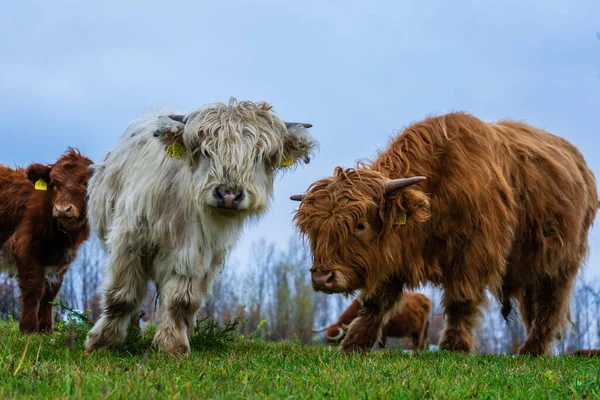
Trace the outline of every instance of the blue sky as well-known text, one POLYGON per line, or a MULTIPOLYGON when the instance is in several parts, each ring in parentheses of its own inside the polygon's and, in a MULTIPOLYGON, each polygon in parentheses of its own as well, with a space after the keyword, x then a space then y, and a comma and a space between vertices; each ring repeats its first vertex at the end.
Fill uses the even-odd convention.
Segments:
MULTIPOLYGON (((94 160, 108 152, 127 125, 148 109, 167 106, 185 111, 215 101, 227 101, 229 97, 272 103, 282 119, 314 123, 313 133, 322 145, 311 164, 277 178, 275 200, 269 214, 258 225, 249 227, 232 257, 245 266, 252 243, 263 237, 285 245, 294 231, 291 215, 296 204, 288 200, 289 195, 304 190, 312 181, 331 174, 336 165, 351 166, 356 160, 370 157, 387 143, 390 136, 410 123, 431 115, 462 109, 490 122, 503 117, 523 120, 564 137, 580 148, 594 173, 600 177, 598 119, 600 112, 600 4, 598 0, 558 1, 364 1, 307 0, 303 1, 168 1, 107 1, 91 3, 78 1, 30 2, 0 2, 0 163, 23 166, 33 162, 51 162, 70 145, 78 148, 94 160)), ((596 226, 591 234, 591 254, 586 276, 600 276, 600 234, 596 226)))

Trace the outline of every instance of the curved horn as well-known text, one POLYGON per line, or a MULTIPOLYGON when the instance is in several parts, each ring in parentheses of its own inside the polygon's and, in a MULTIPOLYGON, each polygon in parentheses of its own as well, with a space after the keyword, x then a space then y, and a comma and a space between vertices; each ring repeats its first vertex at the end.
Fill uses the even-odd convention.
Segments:
POLYGON ((345 332, 344 333, 343 329, 338 329, 338 333, 336 336, 332 337, 325 335, 326 338, 333 341, 336 341, 340 339, 344 336, 345 332))
POLYGON ((391 193, 396 190, 410 186, 420 182, 427 178, 423 176, 415 176, 415 177, 396 179, 386 180, 384 184, 385 190, 386 195, 391 193))
POLYGON ((312 332, 317 333, 319 333, 324 331, 328 328, 326 327, 325 327, 321 329, 314 329, 313 327, 312 332))
POLYGON ((302 201, 304 199, 305 195, 306 194, 296 194, 298 195, 294 195, 290 196, 290 199, 294 201, 302 201))
POLYGON ((185 124, 187 122, 188 116, 186 115, 176 114, 174 115, 168 115, 169 118, 175 121, 180 122, 185 124))
POLYGON ((298 125, 302 125, 305 128, 311 128, 313 125, 309 123, 288 122, 285 122, 285 125, 287 129, 289 129, 293 127, 298 125))

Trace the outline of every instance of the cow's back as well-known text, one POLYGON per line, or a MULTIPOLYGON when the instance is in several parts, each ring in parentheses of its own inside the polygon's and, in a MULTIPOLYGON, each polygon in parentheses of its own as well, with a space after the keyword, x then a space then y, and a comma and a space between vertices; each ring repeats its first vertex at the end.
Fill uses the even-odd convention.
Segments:
POLYGON ((0 249, 15 231, 18 227, 26 211, 29 197, 33 189, 33 185, 27 178, 24 169, 12 169, 0 164, 0 249))
MULTIPOLYGON (((594 177, 578 150, 565 140, 524 123, 509 121, 487 123, 467 113, 451 113, 443 116, 429 118, 410 126, 392 140, 388 148, 371 164, 371 168, 392 179, 410 176, 427 176, 423 188, 430 200, 431 217, 422 227, 422 236, 403 236, 405 230, 398 230, 398 237, 390 235, 389 246, 397 247, 400 242, 407 260, 428 269, 429 279, 436 284, 443 284, 443 276, 472 275, 493 286, 499 285, 505 272, 510 280, 536 279, 541 267, 548 274, 556 274, 570 260, 581 260, 587 249, 587 234, 596 214, 598 198, 594 177), (477 248, 480 254, 486 254, 489 262, 472 264, 468 271, 460 259, 468 248, 477 248), (496 264, 494 268, 487 267, 491 260, 496 264), (429 249, 426 253, 421 253, 424 245, 429 249), (513 270, 505 271, 505 264, 513 270)), ((404 277, 414 289, 422 282, 418 274, 404 277)))
MULTIPOLYGON (((158 140, 152 136, 152 118, 146 118, 132 124, 120 138, 115 147, 99 162, 93 166, 94 173, 88 185, 90 225, 101 240, 106 243, 107 233, 119 226, 133 228, 142 223, 158 225, 162 223, 164 232, 176 227, 168 221, 161 222, 165 216, 170 215, 174 219, 185 219, 184 213, 187 207, 176 203, 181 197, 180 191, 182 184, 188 177, 187 170, 180 160, 166 157, 163 148, 158 140)), ((141 233, 148 232, 148 226, 141 233)))

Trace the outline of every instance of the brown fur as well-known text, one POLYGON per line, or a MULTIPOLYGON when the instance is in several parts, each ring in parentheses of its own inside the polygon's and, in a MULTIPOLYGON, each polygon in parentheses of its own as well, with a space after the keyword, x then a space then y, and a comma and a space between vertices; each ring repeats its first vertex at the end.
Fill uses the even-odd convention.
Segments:
POLYGON ((521 354, 550 354, 552 340, 566 322, 573 282, 588 250, 588 231, 597 213, 598 201, 595 179, 578 150, 565 140, 524 123, 507 121, 489 124, 463 112, 439 116, 408 126, 372 164, 353 169, 336 168, 334 176, 320 180, 311 185, 294 218, 297 226, 310 243, 314 258, 313 271, 335 274, 334 286, 328 292, 360 292, 365 306, 342 342, 343 351, 368 350, 374 343, 385 314, 396 302, 405 288, 414 289, 428 282, 443 289, 446 326, 440 341, 440 349, 469 352, 474 349, 473 331, 480 317, 487 287, 509 310, 511 298, 517 300, 527 331, 527 339, 519 350, 521 354), (428 179, 385 196, 384 180, 423 175, 428 179), (394 224, 400 213, 407 213, 405 225, 394 224))
POLYGON ((0 165, 0 251, 8 265, 14 265, 21 293, 21 301, 22 311, 19 325, 22 332, 50 331, 52 327, 52 306, 48 303, 54 300, 61 286, 63 278, 69 266, 76 256, 79 246, 88 236, 86 186, 90 174, 87 167, 93 162, 71 148, 52 165, 32 164, 26 169, 13 169, 0 165), (74 220, 57 220, 53 215, 55 205, 63 206, 71 204, 74 220), (46 191, 34 190, 34 184, 39 178, 43 178, 48 186, 46 191), (47 271, 51 271, 52 276, 48 276, 47 271))
POLYGON ((600 350, 596 349, 592 349, 588 350, 579 350, 574 352, 573 355, 575 356, 591 358, 596 357, 600 357, 600 350))
MULTIPOLYGON (((413 340, 413 348, 416 352, 422 350, 426 344, 427 338, 427 332, 429 324, 428 320, 432 307, 432 301, 426 296, 419 293, 408 293, 403 296, 402 300, 390 313, 391 315, 388 322, 383 325, 379 341, 380 346, 384 349, 388 337, 402 338, 409 337, 413 340)), ((328 344, 336 344, 340 341, 328 339, 338 335, 343 325, 349 326, 353 320, 357 317, 362 307, 359 299, 355 299, 351 304, 340 316, 337 322, 327 327, 326 334, 326 340, 328 344)))

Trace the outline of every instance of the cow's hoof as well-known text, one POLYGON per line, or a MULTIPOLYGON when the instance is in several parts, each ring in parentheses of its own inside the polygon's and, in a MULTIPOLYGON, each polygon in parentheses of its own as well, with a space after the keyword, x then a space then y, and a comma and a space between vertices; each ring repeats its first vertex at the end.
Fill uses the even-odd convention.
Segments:
POLYGON ((105 332, 107 331, 99 330, 97 331, 93 329, 88 332, 85 344, 85 352, 90 353, 96 351, 107 350, 112 348, 122 342, 122 340, 116 340, 118 335, 110 335, 105 332))
POLYGON ((25 335, 32 335, 41 333, 36 329, 20 329, 20 332, 25 335))
POLYGON ((153 340, 153 345, 160 350, 175 355, 186 354, 190 352, 190 349, 187 338, 184 333, 172 327, 161 327, 157 331, 153 340))
POLYGON ((473 347, 469 340, 465 340, 464 338, 449 335, 445 335, 440 341, 439 345, 439 349, 444 351, 459 352, 457 353, 469 354, 473 351, 473 347))
POLYGON ((32 321, 27 320, 29 321, 21 322, 19 325, 19 329, 21 333, 26 334, 30 334, 39 333, 40 329, 39 327, 39 323, 32 321))
POLYGON ((540 356, 546 354, 550 354, 549 349, 544 346, 540 341, 525 341, 525 343, 520 347, 518 351, 518 355, 540 356))
POLYGON ((363 342, 351 341, 345 341, 340 346, 340 352, 346 354, 364 354, 370 352, 373 346, 363 342))
POLYGON ((87 336, 85 344, 85 353, 91 353, 95 351, 107 350, 110 346, 106 342, 101 339, 101 335, 90 331, 87 336))

